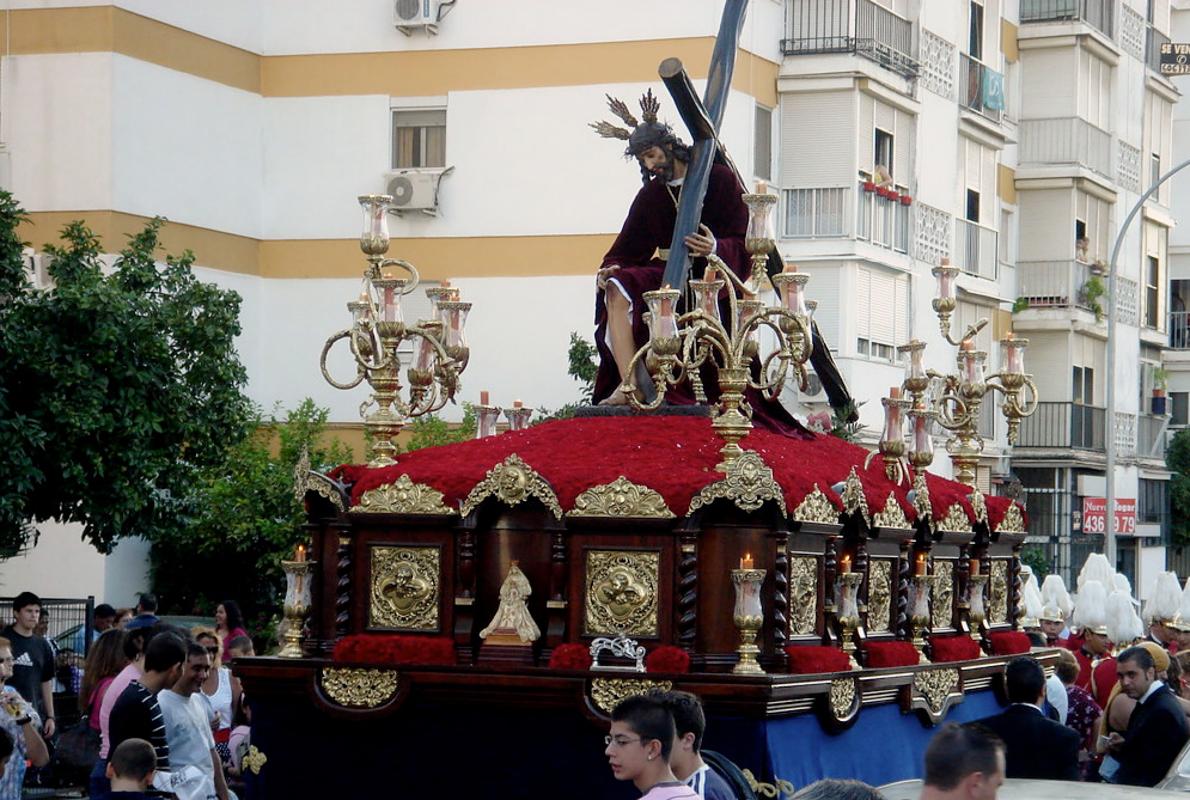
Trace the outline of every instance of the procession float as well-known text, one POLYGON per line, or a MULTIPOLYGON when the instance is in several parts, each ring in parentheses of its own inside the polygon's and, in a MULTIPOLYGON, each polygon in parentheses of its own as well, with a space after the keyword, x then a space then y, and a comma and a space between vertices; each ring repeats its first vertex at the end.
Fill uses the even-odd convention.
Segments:
MULTIPOLYGON (((1003 339, 1002 372, 989 377, 973 340, 979 325, 951 335, 956 267, 940 264, 934 310, 957 355, 953 374, 926 370, 919 340, 904 345, 905 380, 882 400, 886 423, 875 453, 832 435, 754 426, 787 384, 806 386, 809 370, 829 371, 829 354, 803 297, 807 276, 777 261, 770 219, 776 197, 761 190, 745 194, 752 286, 715 255, 693 279, 680 232, 673 235, 662 288, 646 293, 648 333, 632 360, 624 407, 591 407, 572 417, 529 426, 530 408, 507 410, 508 431, 496 433, 501 410, 481 397, 476 440, 398 455, 395 439, 407 422, 457 398, 469 356, 464 330, 470 307, 450 285, 426 289, 434 310, 429 320, 403 320, 400 297, 419 288, 416 268, 388 255, 388 197, 364 196, 365 292, 349 304, 353 324, 328 340, 322 363, 328 380, 343 388, 370 386, 370 461, 319 473, 300 466, 295 487, 308 512, 308 542, 286 563, 284 646, 279 656, 236 660, 251 707, 253 744, 264 760, 252 780, 257 797, 371 794, 389 785, 397 796, 474 790, 509 797, 632 797, 612 776, 602 750, 609 714, 619 699, 654 688, 687 690, 701 697, 709 717, 705 744, 746 771, 758 794, 773 797, 825 776, 851 776, 876 784, 916 776, 933 725, 985 717, 1001 708, 1003 664, 1031 647, 1023 631, 1019 552, 1025 536, 1023 509, 1010 498, 984 495, 975 486, 980 406, 998 396, 1012 436, 1036 405, 1036 390, 1024 367, 1025 339, 1003 339), (929 474, 935 431, 943 431, 957 481, 929 474), (349 346, 358 370, 344 382, 326 370, 327 351, 349 346), (773 290, 756 290, 765 274, 773 290)), ((662 63, 661 75, 695 141, 674 231, 694 231, 711 164, 730 163, 716 136, 746 2, 728 2, 702 100, 673 58, 662 63)), ((1054 651, 1034 651, 1048 667, 1054 651)))

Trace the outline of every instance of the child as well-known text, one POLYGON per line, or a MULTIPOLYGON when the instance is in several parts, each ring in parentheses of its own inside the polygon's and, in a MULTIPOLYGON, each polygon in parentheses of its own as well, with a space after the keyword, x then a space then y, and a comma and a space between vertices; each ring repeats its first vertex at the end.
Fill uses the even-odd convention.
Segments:
POLYGON ((147 800, 148 796, 144 792, 152 783, 156 767, 156 755, 153 746, 143 739, 131 738, 122 742, 116 747, 108 761, 106 775, 111 783, 111 800, 147 800))
POLYGON ((615 778, 619 780, 630 780, 642 794, 642 800, 699 800, 698 795, 675 777, 669 766, 669 758, 675 738, 675 725, 670 711, 657 698, 634 696, 621 701, 613 711, 610 732, 605 739, 607 746, 605 751, 615 778))

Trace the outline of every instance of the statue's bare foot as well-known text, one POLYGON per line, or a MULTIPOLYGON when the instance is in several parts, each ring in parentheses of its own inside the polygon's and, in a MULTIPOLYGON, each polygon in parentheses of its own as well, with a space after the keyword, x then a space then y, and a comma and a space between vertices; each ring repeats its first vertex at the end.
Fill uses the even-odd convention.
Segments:
POLYGON ((629 397, 622 387, 619 387, 607 397, 598 403, 601 406, 615 406, 630 405, 629 397))

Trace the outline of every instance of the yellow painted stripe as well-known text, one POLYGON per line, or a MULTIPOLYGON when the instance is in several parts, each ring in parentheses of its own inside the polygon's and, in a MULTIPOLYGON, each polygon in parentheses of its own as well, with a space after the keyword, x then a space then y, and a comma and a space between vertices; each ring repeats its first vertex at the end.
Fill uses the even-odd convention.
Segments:
MULTIPOLYGON (((614 233, 583 235, 394 238, 390 255, 411 261, 426 279, 509 276, 592 275, 614 239, 614 233)), ((259 240, 190 225, 167 223, 161 232, 162 251, 176 255, 187 249, 194 251, 199 266, 272 278, 354 278, 360 276, 365 264, 357 239, 259 240)), ((63 227, 72 220, 83 220, 99 239, 106 252, 116 252, 126 244, 128 236, 142 229, 150 218, 107 209, 64 212, 33 212, 18 230, 19 236, 39 250, 47 243, 56 242, 63 227)))
MULTIPOLYGON (((680 57, 693 79, 705 78, 713 42, 711 36, 619 42, 418 51, 262 56, 116 7, 101 6, 73 8, 21 9, 0 16, 0 41, 8 37, 11 55, 92 52, 118 53, 266 96, 306 96, 384 94, 398 96, 432 96, 454 91, 658 81, 657 66, 665 57, 680 57)), ((742 50, 734 71, 733 87, 775 107, 778 64, 742 50)))

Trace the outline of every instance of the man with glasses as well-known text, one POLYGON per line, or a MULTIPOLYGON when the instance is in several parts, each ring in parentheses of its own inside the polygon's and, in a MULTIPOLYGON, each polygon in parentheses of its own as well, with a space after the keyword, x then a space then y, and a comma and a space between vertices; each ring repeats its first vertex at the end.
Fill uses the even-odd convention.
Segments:
POLYGON ((663 703, 653 697, 633 696, 621 701, 612 712, 612 721, 609 735, 605 737, 606 747, 605 751, 615 779, 631 781, 642 794, 642 800, 699 800, 698 795, 685 784, 676 778, 668 763, 675 737, 675 727, 672 715, 663 703))

